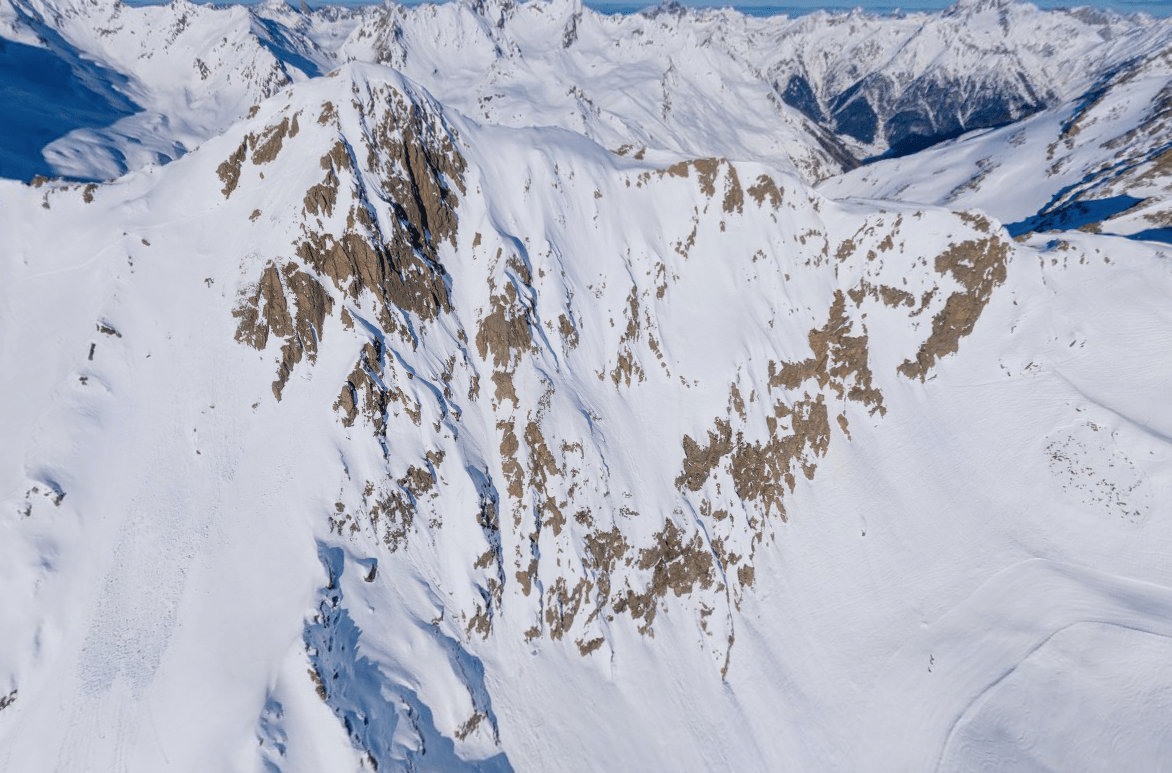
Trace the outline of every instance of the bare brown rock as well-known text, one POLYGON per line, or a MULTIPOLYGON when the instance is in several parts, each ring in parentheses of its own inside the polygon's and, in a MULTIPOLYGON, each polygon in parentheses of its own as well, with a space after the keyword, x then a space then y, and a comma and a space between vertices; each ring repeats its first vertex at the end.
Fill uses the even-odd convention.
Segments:
POLYGON ((331 311, 333 301, 323 287, 312 277, 291 264, 287 264, 281 272, 271 261, 252 292, 244 294, 232 315, 237 318, 236 340, 259 350, 266 348, 270 335, 285 339, 281 352, 277 377, 273 384, 273 391, 278 400, 294 366, 307 354, 311 362, 315 360, 325 318, 331 311))
POLYGON ((622 559, 631 547, 620 529, 616 526, 605 532, 600 531, 588 533, 583 539, 587 557, 592 568, 601 575, 608 575, 614 571, 618 561, 622 559))
POLYGON ((744 197, 744 192, 740 184, 738 176, 735 168, 732 164, 727 164, 726 186, 725 195, 722 204, 722 209, 725 214, 743 213, 744 197))
MULTIPOLYGON (((797 363, 770 364, 768 386, 794 392, 804 385, 815 384, 818 390, 812 398, 809 392, 791 403, 775 401, 771 415, 765 416, 768 433, 762 441, 750 442, 739 433, 734 434, 730 422, 717 418, 704 447, 686 435, 683 440, 683 472, 675 481, 681 491, 699 491, 726 457, 735 495, 744 505, 755 504, 766 518, 775 512, 784 521, 787 517, 785 498, 795 489, 797 472, 813 480, 817 459, 827 453, 830 440, 829 412, 823 392, 833 392, 840 399, 854 401, 870 407, 872 412, 885 412, 881 394, 872 384, 866 335, 850 336, 853 324, 846 314, 845 295, 840 291, 835 294, 826 326, 810 331, 809 340, 813 357, 797 363)), ((748 417, 744 401, 734 383, 730 391, 730 416, 748 417)), ((707 499, 700 504, 701 515, 719 522, 729 517, 727 510, 714 511, 707 499)), ((737 578, 741 585, 751 584, 754 577, 751 562, 738 567, 737 578)), ((740 561, 742 557, 723 554, 724 547, 713 544, 723 567, 740 561)), ((760 539, 762 521, 751 515, 748 522, 760 539)), ((838 416, 841 428, 846 431, 845 415, 838 416)))
POLYGON ((515 578, 520 585, 524 595, 529 596, 532 590, 533 584, 538 572, 538 563, 536 558, 532 558, 528 567, 524 570, 515 572, 515 578))
POLYGON ((430 467, 411 465, 403 477, 394 481, 389 480, 380 486, 368 481, 363 496, 364 516, 375 534, 389 551, 394 552, 406 545, 418 514, 419 503, 436 486, 436 479, 430 467))
POLYGON ((630 387, 633 377, 635 381, 643 381, 645 377, 645 372, 628 347, 620 351, 616 365, 610 374, 612 380, 617 387, 621 384, 630 387))
POLYGON ((815 465, 811 457, 824 456, 829 444, 830 430, 827 408, 820 393, 816 398, 799 400, 790 408, 781 403, 776 404, 770 422, 774 427, 767 441, 750 444, 741 441, 732 452, 729 471, 734 483, 736 493, 740 500, 759 503, 767 516, 774 510, 785 520, 786 512, 783 502, 787 488, 791 493, 795 486, 794 473, 799 467, 808 479, 814 478, 815 465), (779 420, 789 420, 789 434, 781 434, 779 420))
POLYGON ((634 619, 643 621, 639 632, 650 633, 658 608, 658 601, 670 591, 678 597, 692 593, 695 587, 708 588, 712 586, 715 576, 713 554, 699 533, 685 540, 685 532, 669 520, 658 534, 654 545, 640 551, 636 565, 640 570, 652 572, 651 581, 643 592, 637 593, 629 589, 625 595, 616 600, 614 606, 615 612, 628 612, 634 619))
POLYGON ((922 382, 939 359, 958 351, 960 339, 970 334, 995 289, 1006 280, 1010 246, 995 235, 984 239, 966 241, 951 246, 935 260, 935 270, 940 273, 948 272, 964 289, 949 296, 944 307, 933 319, 931 334, 920 347, 915 361, 907 360, 896 369, 909 378, 919 378, 922 382))
POLYGON ((722 458, 732 450, 732 437, 730 423, 716 419, 716 432, 708 431, 708 444, 702 447, 689 436, 685 435, 682 442, 684 451, 683 472, 675 481, 677 487, 685 487, 692 491, 699 491, 722 458))
MULTIPOLYGON (((520 500, 523 494, 524 486, 524 471, 517 456, 520 447, 518 438, 515 433, 515 425, 513 421, 497 422, 497 428, 502 434, 499 450, 501 455, 502 469, 508 483, 507 490, 509 495, 515 499, 520 500)), ((516 521, 519 526, 519 514, 516 521)))
POLYGON ((851 239, 847 239, 842 242, 837 249, 835 256, 837 260, 842 261, 851 256, 857 248, 856 243, 851 239))
POLYGON ((385 429, 386 415, 390 401, 398 399, 406 405, 406 396, 392 386, 388 389, 383 387, 383 352, 381 343, 376 339, 365 344, 359 359, 343 387, 333 409, 343 412, 343 426, 352 427, 361 413, 370 423, 377 434, 385 429))
POLYGON ((621 384, 629 387, 633 379, 637 381, 645 381, 645 373, 632 349, 632 344, 637 341, 640 334, 639 319, 639 300, 637 288, 632 287, 628 299, 627 308, 624 313, 627 321, 627 325, 620 340, 620 346, 616 365, 609 375, 616 386, 621 384))
POLYGON ((487 716, 481 712, 477 711, 456 731, 456 736, 458 740, 464 740, 478 728, 482 721, 486 720, 487 716))
POLYGON ((320 164, 327 174, 323 182, 313 186, 308 190, 304 199, 304 206, 307 214, 315 216, 331 217, 336 206, 340 182, 337 173, 342 170, 352 170, 351 160, 344 143, 337 141, 329 153, 321 158, 320 164))
POLYGON ((767 198, 774 209, 780 208, 782 201, 782 192, 772 178, 767 175, 760 175, 754 185, 748 188, 748 192, 755 202, 761 207, 767 198))
POLYGON ((280 280, 280 273, 271 261, 263 273, 260 281, 251 295, 244 297, 233 312, 233 316, 239 320, 235 336, 236 340, 259 350, 263 350, 266 346, 270 332, 279 337, 288 336, 292 331, 292 322, 280 280))
POLYGON ((558 321, 559 325, 559 330, 567 346, 571 349, 576 348, 579 342, 579 338, 578 331, 565 314, 561 314, 558 321))
POLYGON ((782 363, 779 370, 774 364, 770 364, 770 387, 782 387, 794 391, 806 380, 815 380, 822 389, 829 387, 840 397, 859 402, 882 414, 886 413, 881 392, 872 385, 872 373, 869 366, 868 338, 865 332, 859 336, 849 336, 854 324, 846 315, 845 297, 840 289, 835 294, 827 323, 823 328, 812 330, 807 337, 814 356, 799 363, 782 363))
POLYGON ((903 306, 914 308, 916 304, 915 296, 907 291, 887 285, 875 285, 862 280, 858 286, 848 291, 848 295, 856 306, 860 306, 866 297, 870 297, 892 308, 903 306))
POLYGON ((475 340, 478 353, 482 359, 488 360, 490 355, 492 363, 498 369, 512 370, 523 352, 534 350, 531 329, 531 314, 529 308, 520 302, 515 288, 511 282, 505 285, 505 293, 491 295, 489 313, 480 322, 475 340))
POLYGON ((432 114, 417 104, 407 102, 397 90, 373 96, 383 99, 388 108, 375 118, 368 155, 368 167, 380 173, 383 185, 392 200, 397 202, 405 219, 430 248, 429 256, 434 258, 434 243, 445 239, 455 245, 458 201, 449 183, 465 193, 463 178, 467 163, 456 148, 453 133, 432 114))
POLYGON ((601 637, 597 637, 589 640, 580 640, 576 642, 581 656, 584 657, 595 651, 601 647, 605 640, 601 637))
MULTIPOLYGON (((332 311, 333 301, 323 286, 315 278, 287 263, 283 272, 285 285, 294 300, 295 314, 292 321, 292 328, 282 349, 277 379, 273 384, 274 395, 279 400, 293 368, 305 355, 311 363, 315 361, 326 315, 332 311)), ((281 335, 274 326, 274 334, 281 335)))
POLYGON ((238 186, 242 167, 247 154, 248 142, 246 138, 227 160, 221 163, 217 169, 217 174, 224 185, 222 192, 227 199, 238 186))
POLYGON ((555 477, 561 474, 555 458, 548 447, 539 425, 534 421, 529 421, 524 432, 524 438, 529 451, 528 455, 529 473, 532 484, 540 491, 544 492, 550 477, 555 477))
POLYGON ((571 590, 563 577, 558 577, 547 591, 545 607, 545 619, 551 640, 560 640, 572 627, 576 617, 586 599, 590 586, 588 580, 580 579, 571 590))
POLYGON ((267 128, 258 138, 250 134, 248 139, 253 148, 251 160, 254 165, 265 164, 274 161, 283 147, 283 143, 290 131, 290 119, 286 116, 279 124, 267 128))
POLYGON ((493 373, 492 380, 495 386, 495 398, 498 405, 501 405, 505 399, 511 400, 515 406, 519 406, 519 401, 515 391, 511 373, 499 371, 493 373))
MULTIPOLYGON (((374 171, 397 217, 391 220, 395 233, 384 234, 366 197, 367 185, 357 183, 358 170, 347 146, 340 138, 319 161, 326 176, 304 196, 303 238, 296 246, 297 256, 312 273, 329 278, 337 289, 356 300, 369 290, 379 299, 378 321, 389 333, 400 329, 393 310, 401 310, 427 321, 450 309, 447 276, 436 255, 437 239, 455 240, 457 199, 448 184, 463 190, 463 162, 447 129, 419 105, 408 104, 398 92, 389 92, 369 106, 358 105, 360 112, 374 120, 369 136, 362 137, 368 153, 368 167, 374 171), (330 218, 338 207, 346 180, 352 197, 345 230, 339 236, 327 231, 318 218, 330 218)), ((313 361, 325 316, 332 311, 332 297, 310 273, 289 269, 284 280, 295 301, 296 317, 284 326, 274 288, 275 274, 266 272, 258 293, 238 306, 238 340, 263 348, 270 333, 286 338, 274 392, 279 398, 292 370, 305 354, 313 361)), ((265 130, 259 137, 250 134, 220 170, 227 197, 238 184, 241 165, 250 146, 254 164, 272 163, 281 151, 285 140, 299 133, 297 114, 265 130)), ((357 369, 340 396, 336 405, 351 424, 357 418, 358 390, 367 384, 357 369)), ((324 125, 337 120, 333 104, 325 103, 318 120, 324 125)), ((404 398, 404 406, 418 424, 418 408, 413 411, 404 398)))
POLYGON ((667 176, 688 178, 693 168, 696 172, 702 194, 712 199, 716 194, 715 181, 722 164, 727 165, 730 171, 730 177, 723 206, 726 212, 739 211, 739 205, 743 205, 743 193, 732 166, 724 158, 704 158, 679 162, 657 173, 659 177, 667 176))

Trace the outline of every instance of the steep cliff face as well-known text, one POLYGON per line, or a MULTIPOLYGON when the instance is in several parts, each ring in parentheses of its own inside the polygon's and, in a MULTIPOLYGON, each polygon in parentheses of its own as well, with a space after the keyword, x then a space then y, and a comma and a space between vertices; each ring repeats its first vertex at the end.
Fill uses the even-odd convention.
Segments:
POLYGON ((602 647, 615 614, 628 616, 649 636, 664 594, 703 598, 702 609, 723 611, 714 643, 726 666, 732 635, 726 619, 755 574, 753 555, 786 517, 799 475, 811 481, 834 436, 845 442, 851 418, 876 421, 888 412, 872 369, 866 314, 897 309, 925 337, 885 370, 924 380, 940 357, 954 353, 1005 276, 1011 244, 984 219, 900 211, 847 231, 825 224, 821 200, 792 178, 717 158, 674 162, 630 161, 588 145, 567 153, 548 132, 478 143, 483 130, 446 122, 436 105, 402 82, 397 89, 366 80, 378 70, 350 67, 328 89, 338 97, 301 109, 284 108, 279 122, 249 133, 218 171, 231 201, 268 189, 258 169, 316 156, 304 143, 328 148, 293 220, 297 233, 285 256, 263 262, 238 295, 236 341, 266 352, 279 350, 272 393, 280 401, 297 370, 312 368, 327 342, 327 319, 337 315, 356 357, 331 406, 355 444, 385 454, 388 469, 351 482, 330 516, 336 534, 368 534, 393 552, 406 547, 423 523, 438 528, 456 490, 479 505, 463 526, 484 542, 469 567, 480 590, 460 616, 464 635, 487 635, 507 599, 532 619, 525 637, 572 638, 585 654, 602 647), (606 420, 630 400, 658 402, 695 388, 713 418, 674 438, 677 419, 645 407, 611 431, 606 420), (781 313, 773 295, 801 305, 806 326, 753 357, 728 346, 724 333, 771 328, 781 313), (665 444, 619 465, 606 451, 628 434, 658 433, 665 444), (940 220, 941 236, 910 250, 900 231, 909 218, 940 220), (732 278, 724 288, 707 288, 715 254, 732 278), (403 458, 399 434, 423 443, 416 459, 403 458), (630 226, 618 226, 612 210, 647 213, 630 226), (831 287, 812 288, 816 276, 835 277, 831 287), (750 296, 738 288, 738 277, 757 286, 750 296), (792 266, 784 256, 792 250, 804 256, 792 266), (690 341, 706 327, 706 344, 690 341))

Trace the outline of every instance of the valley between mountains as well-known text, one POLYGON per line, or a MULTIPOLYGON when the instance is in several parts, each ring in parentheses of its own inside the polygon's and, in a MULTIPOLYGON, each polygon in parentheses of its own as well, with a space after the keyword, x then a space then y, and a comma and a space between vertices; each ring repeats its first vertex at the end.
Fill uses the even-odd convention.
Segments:
POLYGON ((0 771, 510 771, 681 770, 910 771, 1160 769, 1172 743, 1160 709, 1172 698, 1172 306, 1172 22, 1149 17, 968 0, 938 14, 764 16, 667 6, 608 16, 567 0, 341 8, 121 4, 113 0, 0 0, 0 438, 0 771))

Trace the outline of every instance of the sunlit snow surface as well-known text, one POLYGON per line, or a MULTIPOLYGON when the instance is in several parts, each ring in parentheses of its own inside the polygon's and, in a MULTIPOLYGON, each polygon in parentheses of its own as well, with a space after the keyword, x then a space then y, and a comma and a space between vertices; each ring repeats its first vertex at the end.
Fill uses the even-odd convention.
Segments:
POLYGON ((550 770, 1047 771, 1161 770, 1171 757, 1172 637, 1172 258, 1170 29, 1165 22, 972 2, 938 16, 815 15, 787 21, 675 10, 609 19, 566 2, 315 11, 1 0, 0 94, 12 116, 0 162, 0 468, 0 771, 546 771, 550 770), (780 98, 800 59, 824 110, 863 73, 846 72, 847 50, 886 77, 944 81, 976 62, 956 37, 1004 51, 984 75, 1051 83, 1041 109, 909 155, 843 169, 886 148, 840 136, 780 98))

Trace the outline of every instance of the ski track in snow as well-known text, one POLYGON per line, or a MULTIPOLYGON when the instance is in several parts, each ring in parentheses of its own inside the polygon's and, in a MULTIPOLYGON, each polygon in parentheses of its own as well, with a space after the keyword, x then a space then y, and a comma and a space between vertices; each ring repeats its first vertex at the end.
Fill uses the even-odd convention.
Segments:
POLYGON ((1056 635, 1076 625, 1099 623, 1172 639, 1172 588, 1137 581, 1090 569, 1038 559, 1013 565, 988 580, 969 597, 919 633, 889 661, 874 687, 856 757, 857 770, 884 773, 940 770, 941 757, 956 729, 981 699, 1056 635))

